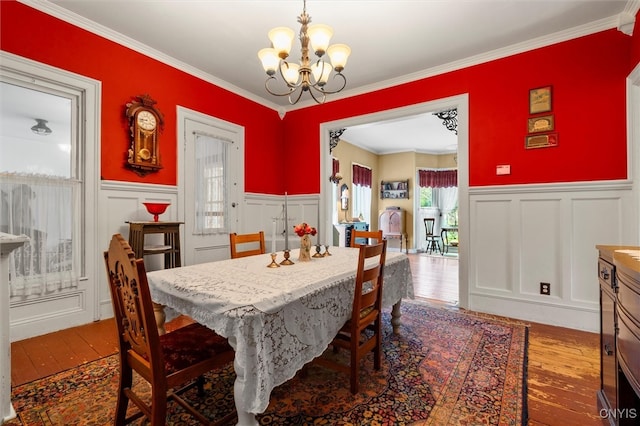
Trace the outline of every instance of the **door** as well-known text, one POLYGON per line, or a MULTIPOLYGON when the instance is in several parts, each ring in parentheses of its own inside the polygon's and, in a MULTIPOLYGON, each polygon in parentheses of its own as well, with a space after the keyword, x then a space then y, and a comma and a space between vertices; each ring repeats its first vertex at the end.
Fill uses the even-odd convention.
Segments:
POLYGON ((229 258, 229 232, 236 232, 243 186, 244 167, 243 154, 243 128, 214 118, 187 111, 184 116, 184 158, 183 177, 184 187, 182 192, 184 207, 184 233, 183 240, 184 264, 188 265, 229 258))

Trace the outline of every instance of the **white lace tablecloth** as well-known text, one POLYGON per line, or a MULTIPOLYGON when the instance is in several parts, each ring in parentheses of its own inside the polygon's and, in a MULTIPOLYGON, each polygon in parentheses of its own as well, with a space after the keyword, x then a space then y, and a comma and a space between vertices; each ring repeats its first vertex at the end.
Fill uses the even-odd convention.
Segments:
MULTIPOLYGON (((298 250, 292 250, 291 258, 296 264, 277 268, 266 268, 272 260, 268 254, 149 272, 148 279, 153 300, 175 311, 189 316, 227 338, 236 351, 234 365, 237 376, 234 390, 237 409, 251 413, 260 413, 266 410, 272 389, 293 377, 302 366, 322 353, 340 328, 350 316, 358 254, 358 249, 331 247, 332 256, 314 259, 309 262, 297 262, 298 250)), ((407 255, 388 251, 385 266, 383 296, 383 307, 390 307, 405 297, 414 298, 412 278, 407 255)))

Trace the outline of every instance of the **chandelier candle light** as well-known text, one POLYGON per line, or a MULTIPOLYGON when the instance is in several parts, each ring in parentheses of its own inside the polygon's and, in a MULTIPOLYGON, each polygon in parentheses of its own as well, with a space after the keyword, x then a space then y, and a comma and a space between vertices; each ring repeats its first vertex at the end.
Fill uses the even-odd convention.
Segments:
POLYGON ((333 94, 342 91, 346 85, 346 77, 342 74, 351 50, 346 44, 336 44, 329 46, 329 42, 333 34, 332 28, 324 24, 307 25, 311 22, 311 18, 306 12, 306 0, 303 0, 303 13, 297 18, 301 26, 299 37, 302 53, 300 64, 286 61, 291 49, 295 31, 286 27, 277 27, 267 33, 273 47, 259 50, 258 54, 268 78, 265 83, 265 90, 275 96, 287 96, 290 104, 296 104, 304 92, 309 92, 313 99, 320 104, 325 102, 326 94, 333 94), (278 79, 274 76, 278 70, 286 86, 283 93, 273 90, 268 86, 278 79), (332 70, 335 71, 334 78, 341 78, 337 89, 329 91, 325 88, 332 70), (312 64, 309 55, 309 42, 318 59, 312 64), (325 53, 329 56, 330 64, 322 59, 325 53))

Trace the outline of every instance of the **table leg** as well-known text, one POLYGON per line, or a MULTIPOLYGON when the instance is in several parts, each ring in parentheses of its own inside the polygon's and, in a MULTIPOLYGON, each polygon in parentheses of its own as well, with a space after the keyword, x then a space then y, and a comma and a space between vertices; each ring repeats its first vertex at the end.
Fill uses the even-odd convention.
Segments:
POLYGON ((394 334, 399 334, 399 328, 401 324, 401 320, 400 319, 401 315, 400 311, 401 305, 401 300, 400 300, 395 304, 393 305, 391 315, 392 317, 391 322, 393 329, 394 334))
POLYGON ((154 314, 159 335, 163 335, 166 334, 165 324, 166 320, 166 315, 164 311, 164 305, 158 304, 154 302, 153 305, 154 314))
POLYGON ((441 232, 441 239, 443 243, 442 255, 443 254, 448 253, 448 246, 449 242, 448 237, 448 231, 444 229, 442 229, 441 232))
MULTIPOLYGON (((240 360, 237 356, 234 360, 234 370, 236 374, 236 378, 234 384, 234 398, 237 414, 238 421, 237 426, 259 426, 254 414, 241 409, 245 385, 245 367, 241 364, 240 360)), ((235 348, 235 338, 230 336, 229 340, 231 345, 235 348)))

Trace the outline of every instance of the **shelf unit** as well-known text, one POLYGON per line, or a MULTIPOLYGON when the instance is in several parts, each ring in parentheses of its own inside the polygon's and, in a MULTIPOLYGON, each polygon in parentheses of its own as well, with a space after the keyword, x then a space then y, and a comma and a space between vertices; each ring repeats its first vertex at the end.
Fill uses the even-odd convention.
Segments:
POLYGON ((142 258, 146 255, 164 254, 164 268, 167 269, 181 266, 181 258, 179 228, 185 222, 163 222, 141 221, 129 221, 129 243, 137 259, 142 258), (164 234, 164 244, 160 245, 145 245, 145 236, 150 234, 164 234))

